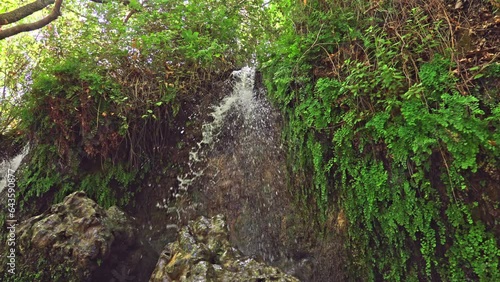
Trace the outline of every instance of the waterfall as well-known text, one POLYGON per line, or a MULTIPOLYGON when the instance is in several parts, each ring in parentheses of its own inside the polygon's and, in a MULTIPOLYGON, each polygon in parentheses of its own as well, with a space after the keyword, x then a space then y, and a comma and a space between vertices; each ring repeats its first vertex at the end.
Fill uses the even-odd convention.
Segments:
MULTIPOLYGON (((246 255, 258 257, 270 263, 281 258, 280 224, 284 216, 290 212, 286 195, 285 166, 284 154, 280 142, 281 125, 279 113, 272 107, 265 97, 263 87, 255 84, 256 73, 254 68, 246 67, 231 74, 232 91, 216 105, 210 108, 210 121, 202 125, 202 138, 191 150, 188 164, 189 170, 184 175, 178 176, 179 186, 178 195, 187 191, 195 197, 204 209, 202 213, 210 216, 221 213, 227 216, 232 242, 246 255)), ((164 200, 163 203, 157 203, 157 207, 169 209, 164 200)))
POLYGON ((218 140, 223 130, 224 123, 228 121, 226 119, 231 113, 236 113, 239 118, 243 118, 247 121, 251 119, 254 111, 257 106, 254 97, 254 88, 255 68, 245 67, 232 73, 233 85, 233 90, 231 94, 227 96, 217 105, 212 107, 210 115, 212 121, 203 125, 202 132, 202 140, 198 142, 195 147, 191 150, 188 163, 189 171, 182 176, 178 176, 179 186, 179 190, 183 191, 187 191, 194 181, 204 174, 205 168, 199 168, 198 164, 206 160, 206 155, 218 140))
POLYGON ((7 178, 8 174, 12 174, 13 173, 17 170, 23 159, 27 154, 29 150, 28 151, 28 146, 25 146, 23 150, 16 156, 11 159, 7 160, 4 161, 0 163, 0 194, 7 185, 7 178))

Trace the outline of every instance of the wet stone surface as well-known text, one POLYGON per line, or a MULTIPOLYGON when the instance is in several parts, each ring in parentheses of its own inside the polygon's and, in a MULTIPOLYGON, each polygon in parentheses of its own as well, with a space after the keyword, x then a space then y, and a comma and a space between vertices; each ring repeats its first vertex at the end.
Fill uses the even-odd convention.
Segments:
POLYGON ((151 277, 150 282, 171 281, 253 281, 299 281, 298 279, 284 273, 278 269, 244 256, 230 244, 228 230, 224 216, 218 215, 209 219, 205 217, 200 217, 181 229, 177 241, 168 244, 163 252, 151 277))

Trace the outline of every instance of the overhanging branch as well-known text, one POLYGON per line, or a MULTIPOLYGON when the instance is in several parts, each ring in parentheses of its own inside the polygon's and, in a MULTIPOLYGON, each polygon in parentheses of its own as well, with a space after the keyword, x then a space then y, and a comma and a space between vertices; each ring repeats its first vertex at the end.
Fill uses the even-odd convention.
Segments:
MULTIPOLYGON (((35 30, 43 27, 55 20, 61 15, 61 7, 63 0, 35 0, 35 1, 12 11, 0 14, 0 40, 1 40, 19 33, 35 30), (41 10, 56 2, 50 14, 44 18, 36 22, 26 24, 22 24, 2 30, 2 26, 16 22, 27 17, 36 12, 41 10)), ((87 0, 96 3, 105 3, 112 0, 87 0)), ((131 2, 128 0, 118 0, 121 4, 127 5, 131 2)))
MULTIPOLYGON (((60 11, 63 0, 56 0, 53 8, 50 14, 46 17, 38 21, 31 23, 18 25, 4 30, 0 30, 0 40, 4 39, 22 32, 25 32, 35 30, 45 26, 56 19, 61 15, 60 11)), ((46 0, 49 1, 54 1, 52 0, 46 0)))
POLYGON ((28 4, 24 6, 18 8, 12 11, 0 14, 0 26, 5 25, 16 22, 34 13, 43 9, 49 5, 54 3, 54 0, 38 0, 28 4))

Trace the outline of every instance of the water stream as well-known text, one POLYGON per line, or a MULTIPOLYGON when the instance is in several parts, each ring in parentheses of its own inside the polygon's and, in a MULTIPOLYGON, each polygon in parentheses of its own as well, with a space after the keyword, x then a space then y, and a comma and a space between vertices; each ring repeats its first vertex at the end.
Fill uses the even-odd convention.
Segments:
POLYGON ((238 71, 233 72, 231 77, 233 89, 221 102, 211 108, 210 121, 204 124, 202 138, 190 152, 188 172, 179 177, 179 192, 189 191, 204 210, 203 213, 210 215, 225 214, 229 225, 232 242, 246 255, 257 257, 269 262, 275 261, 281 258, 283 248, 280 236, 280 227, 285 215, 289 213, 285 181, 285 163, 283 150, 280 143, 281 126, 279 113, 272 107, 265 97, 263 88, 255 85, 255 69, 246 67, 238 71))
POLYGON ((24 146, 26 147, 16 156, 11 159, 7 160, 4 161, 0 163, 0 192, 4 191, 3 190, 7 185, 7 177, 9 173, 13 173, 17 170, 21 163, 23 159, 28 153, 28 146, 24 146))
MULTIPOLYGON (((255 69, 246 67, 241 70, 232 72, 233 92, 227 96, 217 105, 212 107, 210 115, 212 121, 204 124, 202 130, 202 138, 191 151, 188 164, 189 170, 186 174, 178 177, 180 191, 186 191, 193 182, 201 176, 207 167, 200 168, 199 164, 207 160, 207 155, 213 150, 214 146, 224 141, 222 137, 228 133, 234 135, 236 128, 227 128, 228 123, 232 121, 244 119, 248 125, 248 121, 253 118, 255 110, 259 108, 257 101, 254 97, 254 85, 255 69)), ((246 125, 242 124, 243 128, 246 125)))

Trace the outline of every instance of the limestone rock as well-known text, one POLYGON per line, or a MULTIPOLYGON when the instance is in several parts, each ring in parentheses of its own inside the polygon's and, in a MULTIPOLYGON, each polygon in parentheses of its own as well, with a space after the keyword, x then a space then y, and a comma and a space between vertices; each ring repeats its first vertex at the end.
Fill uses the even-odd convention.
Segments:
POLYGON ((191 222, 185 227, 180 230, 177 241, 167 245, 161 256, 151 277, 150 282, 185 281, 226 281, 230 282, 243 281, 299 281, 298 279, 284 273, 278 269, 244 256, 236 249, 232 247, 228 239, 228 232, 225 220, 221 214, 210 219, 203 217, 191 222))
MULTIPOLYGON (((36 277, 43 279, 60 279, 56 281, 112 281, 126 277, 135 281, 141 281, 139 274, 145 272, 145 262, 154 258, 154 253, 148 251, 139 240, 134 227, 128 217, 115 206, 105 210, 92 200, 86 197, 85 192, 75 192, 65 198, 62 203, 54 205, 51 209, 40 215, 31 218, 21 223, 17 231, 19 242, 18 248, 21 259, 20 264, 23 278, 36 277)), ((150 269, 155 264, 153 260, 150 269)), ((148 278, 142 278, 143 282, 148 278)))

